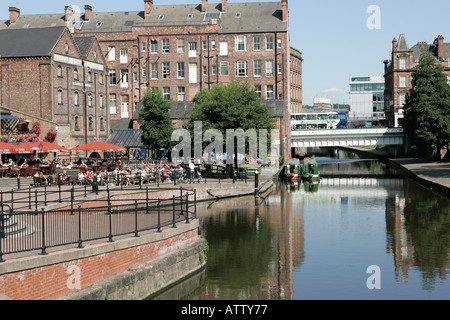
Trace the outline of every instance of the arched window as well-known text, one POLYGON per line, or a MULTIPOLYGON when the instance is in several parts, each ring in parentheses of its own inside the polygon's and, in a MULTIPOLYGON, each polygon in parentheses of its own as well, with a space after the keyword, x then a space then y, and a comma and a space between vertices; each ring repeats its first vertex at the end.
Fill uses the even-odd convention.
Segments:
POLYGON ((57 75, 58 77, 62 77, 62 69, 61 65, 58 65, 57 70, 57 75))
POLYGON ((78 70, 76 69, 74 69, 74 80, 78 80, 79 79, 78 74, 78 70))
POLYGON ((74 118, 74 129, 75 131, 79 131, 80 129, 79 122, 79 118, 80 117, 76 116, 74 118))
POLYGON ((79 105, 79 94, 80 93, 76 92, 74 94, 74 105, 77 106, 79 105))
POLYGON ((57 102, 60 106, 61 105, 63 104, 62 95, 62 91, 60 88, 57 92, 57 102))

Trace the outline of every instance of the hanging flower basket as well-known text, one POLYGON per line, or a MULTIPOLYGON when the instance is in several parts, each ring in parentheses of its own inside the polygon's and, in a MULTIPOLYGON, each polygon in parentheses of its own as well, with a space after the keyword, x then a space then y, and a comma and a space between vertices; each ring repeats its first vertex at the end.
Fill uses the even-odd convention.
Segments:
POLYGON ((28 132, 29 128, 28 130, 28 122, 25 121, 25 118, 21 118, 19 121, 18 126, 17 128, 18 132, 28 132))
POLYGON ((55 130, 50 130, 49 132, 48 130, 45 140, 52 143, 54 142, 57 136, 57 131, 55 130))
POLYGON ((34 122, 32 125, 32 129, 31 131, 36 134, 39 135, 41 132, 42 131, 41 126, 39 122, 34 122))

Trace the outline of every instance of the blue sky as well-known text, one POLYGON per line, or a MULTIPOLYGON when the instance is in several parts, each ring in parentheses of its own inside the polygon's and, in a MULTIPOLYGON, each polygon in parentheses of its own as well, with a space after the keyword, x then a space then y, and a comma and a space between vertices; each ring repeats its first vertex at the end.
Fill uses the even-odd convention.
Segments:
MULTIPOLYGON (((421 1, 417 0, 396 0, 392 1, 382 0, 317 0, 313 1, 299 0, 289 0, 291 45, 303 53, 303 73, 304 103, 312 105, 314 97, 330 97, 336 103, 350 103, 348 93, 351 78, 357 76, 383 76, 383 60, 390 58, 392 39, 402 33, 406 34, 409 45, 412 46, 421 40, 431 44, 437 36, 442 34, 446 42, 450 42, 450 32, 446 34, 450 26, 448 18, 450 11, 450 1, 444 0, 421 1), (368 29, 367 22, 374 13, 366 13, 371 4, 379 7, 380 29, 368 29)), ((0 6, 0 19, 5 20, 9 19, 8 9, 11 5, 20 8, 23 14, 63 13, 65 5, 76 5, 83 8, 86 3, 92 5, 94 11, 136 11, 143 10, 143 0, 116 1, 112 0, 43 0, 39 1, 23 0, 2 0, 0 6)), ((202 0, 155 0, 155 5, 198 4, 202 0)), ((227 0, 231 2, 268 2, 265 0, 227 0)), ((220 0, 209 0, 210 3, 220 3, 220 0)))

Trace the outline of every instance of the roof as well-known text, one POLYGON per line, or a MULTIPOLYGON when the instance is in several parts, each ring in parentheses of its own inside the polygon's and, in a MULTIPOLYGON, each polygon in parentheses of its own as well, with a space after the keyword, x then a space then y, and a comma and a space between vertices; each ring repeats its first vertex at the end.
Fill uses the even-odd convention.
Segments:
POLYGON ((95 37, 93 36, 77 36, 73 38, 78 48, 80 53, 83 57, 87 57, 91 48, 93 43, 94 43, 95 37))
POLYGON ((67 27, 51 27, 49 28, 19 29, 0 30, 0 55, 2 58, 15 57, 27 57, 46 56, 50 56, 56 44, 67 27))
POLYGON ((109 138, 108 137, 107 143, 123 147, 145 147, 143 143, 142 142, 142 130, 136 129, 128 129, 124 130, 117 130, 112 133, 109 138))
MULTIPOLYGON (((154 6, 149 16, 145 17, 143 11, 102 13, 93 11, 89 21, 84 21, 84 14, 80 19, 81 33, 132 31, 132 27, 152 27, 200 25, 209 25, 209 18, 220 17, 221 25, 219 33, 264 32, 286 32, 288 26, 287 21, 282 21, 282 7, 281 2, 257 2, 255 3, 227 3, 227 12, 221 12, 221 4, 208 4, 208 12, 201 12, 201 5, 164 5, 154 6)), ((56 26, 68 26, 64 20, 64 14, 48 14, 46 15, 21 15, 15 23, 10 25, 8 21, 0 21, 0 29, 11 29, 38 28, 56 26)))
POLYGON ((405 34, 401 34, 399 37, 397 48, 397 50, 401 51, 405 51, 409 50, 409 47, 406 38, 405 34))

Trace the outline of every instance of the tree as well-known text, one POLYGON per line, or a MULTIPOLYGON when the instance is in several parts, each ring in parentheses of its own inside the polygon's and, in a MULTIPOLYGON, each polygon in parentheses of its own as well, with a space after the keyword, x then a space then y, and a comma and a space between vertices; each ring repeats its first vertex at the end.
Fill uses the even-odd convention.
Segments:
POLYGON ((423 51, 419 63, 412 74, 412 88, 409 94, 406 98, 404 109, 405 114, 403 126, 406 133, 412 138, 414 143, 430 151, 433 146, 437 149, 436 157, 440 157, 440 149, 450 141, 450 87, 447 82, 447 78, 443 72, 443 67, 437 64, 435 58, 427 51, 423 51))
MULTIPOLYGON (((234 81, 227 85, 220 84, 213 87, 209 90, 203 90, 194 97, 195 107, 192 113, 190 120, 187 125, 188 129, 192 132, 195 122, 201 122, 203 133, 210 129, 215 129, 221 132, 223 136, 222 144, 226 146, 226 136, 227 130, 236 130, 241 129, 245 132, 254 129, 255 131, 266 130, 269 135, 274 126, 274 121, 270 114, 270 107, 262 104, 259 95, 252 89, 248 83, 241 83, 234 81)), ((268 154, 260 155, 261 158, 265 158, 268 154)), ((270 136, 267 141, 269 147, 270 145, 270 136)), ((237 146, 235 144, 234 153, 235 155, 237 146)), ((249 147, 246 147, 247 152, 249 147)))
POLYGON ((143 144, 152 150, 156 151, 162 149, 171 150, 173 143, 171 140, 173 129, 172 123, 169 112, 172 107, 172 105, 170 101, 164 99, 161 92, 156 87, 147 92, 142 101, 143 108, 140 111, 138 121, 143 132, 142 139, 143 144))

